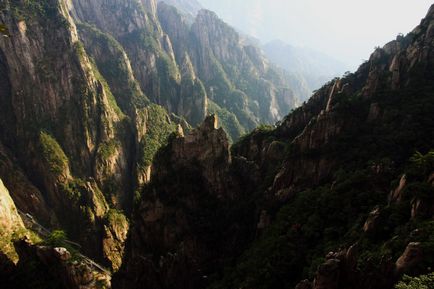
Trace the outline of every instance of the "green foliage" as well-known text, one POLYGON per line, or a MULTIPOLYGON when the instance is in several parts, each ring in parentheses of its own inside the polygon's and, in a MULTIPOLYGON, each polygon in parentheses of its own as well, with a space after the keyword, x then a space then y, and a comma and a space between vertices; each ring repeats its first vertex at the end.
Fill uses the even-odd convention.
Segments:
POLYGON ((120 146, 120 142, 116 140, 113 139, 105 142, 104 142, 99 146, 98 151, 98 155, 102 160, 106 160, 108 159, 115 154, 117 150, 120 146))
POLYGON ((208 112, 211 114, 216 114, 219 119, 219 123, 223 129, 227 132, 230 142, 237 140, 245 133, 245 129, 241 125, 235 115, 224 108, 222 108, 215 103, 209 100, 208 103, 208 112))
POLYGON ((274 223, 253 245, 243 256, 239 261, 237 267, 222 281, 215 284, 215 288, 237 288, 241 287, 264 288, 291 288, 295 283, 304 278, 312 278, 316 268, 313 263, 318 264, 327 253, 336 249, 345 243, 349 245, 360 236, 360 228, 356 226, 376 204, 385 204, 387 196, 378 192, 376 188, 377 185, 368 169, 351 172, 341 171, 333 186, 329 184, 313 189, 298 193, 294 200, 279 210, 274 223))
POLYGON ((91 62, 93 72, 97 80, 100 81, 104 88, 105 93, 106 93, 109 105, 120 118, 125 118, 125 115, 119 107, 115 98, 112 93, 110 88, 107 82, 103 76, 102 76, 97 67, 93 59, 91 62))
POLYGON ((80 58, 80 59, 84 59, 83 58, 86 54, 84 46, 82 42, 80 41, 78 41, 73 44, 73 46, 75 51, 80 58))
POLYGON ((122 228, 128 225, 128 221, 123 212, 115 209, 110 209, 107 213, 106 218, 109 223, 109 224, 117 226, 122 228))
POLYGON ((69 201, 73 202, 73 204, 77 205, 80 203, 82 195, 81 190, 85 185, 84 181, 76 178, 76 179, 71 180, 66 183, 62 184, 62 189, 63 193, 65 193, 69 201))
POLYGON ((434 151, 432 150, 427 153, 428 154, 423 154, 419 152, 417 152, 412 156, 410 160, 411 164, 410 169, 410 173, 413 175, 420 175, 425 176, 434 171, 434 151))
POLYGON ((434 273, 432 273, 428 275, 422 275, 418 277, 412 277, 405 275, 402 279, 395 287, 395 289, 429 289, 434 288, 434 273))
POLYGON ((63 173, 68 170, 69 163, 67 157, 59 144, 56 139, 46 132, 40 132, 39 139, 41 146, 42 150, 42 154, 44 158, 47 162, 49 166, 52 173, 56 175, 59 175, 63 173))
POLYGON ((165 109, 158 105, 152 104, 147 108, 148 116, 147 128, 147 132, 144 138, 141 143, 141 158, 139 164, 141 168, 151 165, 155 155, 160 148, 167 143, 168 138, 171 133, 175 132, 176 128, 176 125, 170 121, 170 119, 165 109))
POLYGON ((22 1, 10 1, 10 9, 14 17, 18 20, 28 20, 37 18, 39 22, 40 21, 45 21, 45 28, 49 29, 51 23, 57 27, 61 26, 65 27, 69 27, 69 23, 67 19, 60 13, 62 4, 60 2, 47 0, 24 0, 22 1))
POLYGON ((69 241, 68 238, 67 234, 62 230, 55 230, 50 233, 50 234, 42 243, 43 245, 48 246, 55 248, 60 247, 67 249, 71 255, 73 259, 74 260, 79 259, 80 255, 78 249, 71 244, 73 243, 69 241))
POLYGON ((9 36, 9 32, 7 27, 5 26, 7 25, 1 24, 0 25, 0 35, 2 35, 6 37, 9 36))
POLYGON ((55 247, 62 247, 64 246, 66 241, 67 241, 67 236, 65 232, 61 230, 55 230, 44 240, 44 244, 48 246, 55 247))
POLYGON ((129 67, 124 49, 119 42, 110 35, 101 31, 92 25, 80 23, 77 27, 81 35, 86 38, 86 45, 87 53, 92 56, 99 71, 109 85, 113 94, 122 110, 127 111, 133 105, 139 108, 143 108, 150 103, 147 97, 143 94, 137 81, 135 80, 130 67, 129 67), (108 55, 100 56, 99 51, 107 51, 108 55))

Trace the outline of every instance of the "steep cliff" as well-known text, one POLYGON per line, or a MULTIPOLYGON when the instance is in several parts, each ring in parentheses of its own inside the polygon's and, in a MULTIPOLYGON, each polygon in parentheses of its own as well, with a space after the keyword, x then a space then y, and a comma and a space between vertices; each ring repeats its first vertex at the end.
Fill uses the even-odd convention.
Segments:
POLYGON ((158 0, 158 2, 163 2, 171 6, 173 6, 183 13, 188 15, 192 17, 195 17, 199 11, 203 8, 201 4, 196 0, 158 0))
POLYGON ((208 283, 208 276, 212 275, 227 262, 229 257, 236 253, 254 232, 252 226, 245 226, 254 214, 254 207, 248 200, 248 192, 252 189, 239 180, 243 178, 234 175, 235 169, 241 162, 231 158, 228 139, 224 131, 218 128, 218 120, 216 116, 209 116, 200 127, 185 135, 180 131, 172 136, 168 145, 158 153, 150 182, 144 192, 134 215, 135 223, 130 236, 129 249, 126 256, 127 262, 114 281, 114 288, 129 288, 134 285, 138 288, 204 288, 208 283), (245 213, 244 217, 240 218, 239 210, 245 213))
POLYGON ((22 226, 14 204, 33 225, 64 229, 73 242, 66 240, 63 232, 55 231, 38 242, 17 241, 14 248, 20 259, 16 265, 7 258, 13 250, 0 252, 0 278, 35 288, 100 288, 109 286, 110 272, 79 253, 77 248, 117 273, 113 282, 115 288, 281 288, 366 289, 391 288, 403 274, 419 275, 430 272, 434 257, 433 214, 434 131, 433 126, 434 6, 414 31, 376 50, 357 72, 332 81, 316 92, 308 102, 288 115, 277 127, 262 125, 231 147, 229 137, 220 125, 234 138, 261 122, 276 122, 296 101, 279 71, 270 66, 258 49, 245 43, 237 33, 211 12, 202 9, 194 20, 162 2, 157 8, 156 1, 49 0, 27 1, 3 1, 0 5, 0 19, 9 37, 0 37, 0 176, 9 191, 0 186, 0 210, 8 248, 22 226), (222 126, 215 115, 204 118, 210 111, 221 117, 222 126), (200 125, 193 130, 188 123, 200 125))
MULTIPOLYGON (((245 131, 254 128, 259 122, 274 123, 296 105, 297 101, 290 88, 287 80, 280 71, 270 66, 258 48, 245 44, 237 32, 222 21, 214 13, 202 11, 195 19, 196 12, 185 14, 164 2, 157 3, 153 0, 145 1, 132 0, 107 2, 98 0, 73 0, 69 6, 70 11, 76 21, 90 25, 94 31, 114 39, 125 52, 131 64, 132 72, 141 89, 152 102, 162 105, 170 112, 183 117, 194 126, 200 123, 208 113, 218 113, 222 120, 222 125, 233 139, 238 139, 245 131)), ((101 71, 110 69, 110 64, 98 59, 103 56, 98 52, 92 56, 98 64, 101 71)), ((175 1, 175 7, 189 7, 194 10, 197 5, 175 1)), ((80 32, 81 41, 95 45, 94 41, 84 39, 92 36, 87 33, 80 32)))
MULTIPOLYGON (((204 130, 210 120, 191 135, 173 137, 168 146, 160 151, 150 185, 133 217, 136 222, 127 251, 128 264, 116 278, 115 287, 126 288, 132 284, 140 284, 141 288, 170 288, 177 284, 178 288, 291 288, 320 288, 327 289, 350 288, 392 288, 403 273, 416 275, 430 272, 434 254, 433 245, 432 173, 433 123, 433 28, 434 6, 416 29, 375 51, 368 62, 362 64, 357 72, 333 80, 322 88, 304 105, 290 114, 275 128, 262 126, 233 146, 230 158, 218 153, 221 146, 214 144, 214 130, 204 130), (217 196, 210 215, 209 205, 198 198, 200 191, 210 203, 217 196), (214 166, 207 156, 218 157, 220 166, 214 166), (230 245, 229 231, 238 246, 230 245), (215 233, 208 241, 207 228, 215 233), (213 256, 212 261, 206 262, 206 256, 213 256), (232 201, 222 206, 228 196, 232 201), (196 138, 206 133, 207 137, 196 138), (213 168, 211 175, 207 168, 213 168)), ((222 50, 220 57, 231 57, 222 50)), ((198 16, 206 19, 206 11, 198 16)))
POLYGON ((304 105, 286 117, 276 130, 252 134, 235 147, 235 154, 240 154, 262 166, 268 159, 256 151, 270 151, 274 139, 286 142, 286 153, 283 164, 267 184, 266 195, 274 201, 266 209, 274 221, 237 261, 232 273, 224 274, 222 279, 215 282, 212 288, 289 288, 306 277, 314 281, 302 281, 297 288, 391 288, 403 273, 416 275, 431 271, 429 264, 432 259, 432 188, 429 177, 432 170, 429 151, 433 148, 432 123, 433 96, 432 92, 433 40, 432 29, 434 6, 419 26, 406 36, 401 36, 374 52, 368 62, 362 64, 357 72, 332 81, 321 89, 304 105), (412 179, 406 183, 400 176, 404 173, 412 179), (424 153, 412 156, 417 150, 424 153))
MULTIPOLYGON (((73 0, 70 9, 72 14, 77 21, 92 25, 93 31, 117 41, 117 48, 124 50, 127 58, 131 64, 132 72, 141 89, 149 98, 153 102, 164 106, 168 111, 186 118, 191 124, 195 125, 204 119, 206 112, 206 94, 201 82, 191 73, 180 72, 188 69, 181 60, 177 62, 174 55, 171 39, 162 29, 157 18, 157 4, 155 0, 140 1, 134 0, 109 2, 94 0, 90 1, 80 0, 73 0)), ((110 63, 104 62, 103 53, 92 54, 101 71, 111 71, 110 63)), ((81 37, 85 43, 90 41, 90 47, 94 50, 92 39, 86 40, 90 35, 82 32, 81 37)), ((120 76, 126 73, 120 72, 120 76)))
POLYGON ((0 18, 7 26, 10 37, 2 37, 0 41, 1 107, 0 129, 1 155, 0 165, 1 175, 8 187, 12 188, 12 197, 19 209, 34 216, 40 222, 51 227, 63 227, 73 239, 83 244, 85 252, 115 269, 119 267, 122 257, 123 246, 128 228, 128 221, 121 213, 131 210, 135 188, 148 178, 149 165, 142 165, 145 153, 151 159, 158 148, 165 140, 174 126, 167 113, 156 106, 150 106, 133 75, 130 63, 124 51, 116 41, 93 27, 80 25, 85 46, 79 39, 75 23, 69 12, 67 2, 53 0, 37 1, 2 1, 0 18), (154 123, 159 134, 151 134, 154 123))
POLYGON ((288 82, 281 71, 271 65, 262 53, 260 49, 247 43, 234 29, 219 19, 215 13, 205 10, 199 11, 197 16, 191 25, 191 17, 182 14, 174 8, 162 2, 158 7, 158 14, 163 30, 168 34, 172 41, 176 59, 183 59, 187 53, 197 74, 204 84, 210 101, 210 111, 219 114, 225 128, 232 137, 239 137, 243 129, 249 130, 261 123, 274 123, 296 106, 297 98, 290 89, 288 82), (230 115, 234 115, 235 119, 231 119, 230 115), (241 127, 236 131, 235 126, 241 127))
POLYGON ((16 253, 13 246, 13 241, 14 235, 17 237, 23 236, 25 233, 25 228, 22 220, 8 191, 0 178, 0 226, 0 252, 7 258, 0 258, 0 263, 4 263, 7 259, 11 261, 17 261, 16 253))

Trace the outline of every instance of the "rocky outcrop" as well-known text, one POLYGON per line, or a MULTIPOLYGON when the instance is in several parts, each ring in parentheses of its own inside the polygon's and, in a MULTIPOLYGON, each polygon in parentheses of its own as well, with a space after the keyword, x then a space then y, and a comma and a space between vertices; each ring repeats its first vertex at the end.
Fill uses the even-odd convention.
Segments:
MULTIPOLYGON (((377 100, 381 98, 382 93, 391 93, 399 88, 401 91, 415 89, 427 84, 426 79, 415 77, 431 66, 434 58, 431 49, 433 39, 425 35, 433 16, 429 14, 413 32, 405 36, 401 36, 374 52, 367 63, 362 64, 356 72, 340 79, 336 79, 316 92, 306 104, 287 117, 277 129, 278 135, 291 139, 294 147, 294 156, 290 158, 276 177, 273 189, 277 196, 285 196, 284 200, 298 189, 296 187, 302 185, 307 179, 311 182, 317 183, 328 178, 333 170, 338 164, 324 154, 318 159, 305 158, 299 159, 300 155, 308 152, 319 151, 326 147, 332 147, 342 135, 347 135, 355 132, 363 126, 371 126, 389 117, 389 112, 377 100), (344 113, 345 107, 345 99, 358 94, 362 95, 359 100, 359 111, 354 110, 352 115, 344 113)), ((397 200, 403 188, 399 187, 390 197, 397 200)))
POLYGON ((16 253, 12 245, 12 243, 14 236, 21 236, 25 233, 25 229, 24 224, 7 189, 0 178, 0 253, 3 257, 0 257, 0 262, 5 266, 5 270, 10 269, 8 263, 13 261, 16 262, 17 258, 16 253))
POLYGON ((98 233, 109 206, 126 209, 132 200, 131 177, 129 171, 133 157, 130 150, 133 134, 123 114, 118 108, 109 88, 90 60, 78 38, 76 27, 63 2, 51 0, 35 4, 5 1, 2 5, 1 20, 8 25, 11 37, 0 39, 2 85, 6 88, 0 91, 2 104, 0 124, 1 140, 9 160, 3 163, 2 169, 9 186, 17 190, 14 199, 21 210, 30 213, 47 225, 60 225, 70 232, 72 238, 83 243, 88 254, 102 260, 102 236, 98 233), (16 177, 8 176, 7 168, 16 169, 16 177), (19 11, 23 17, 18 17, 10 11, 19 11), (42 16, 49 10, 51 17, 42 16), (60 43, 54 47, 51 43, 60 43), (111 182, 108 186, 108 177, 111 182))
MULTIPOLYGON (((206 93, 201 82, 192 74, 186 74, 179 72, 186 69, 184 64, 186 60, 182 58, 176 59, 173 50, 172 41, 168 35, 163 31, 157 18, 157 6, 156 1, 152 0, 135 1, 131 0, 112 3, 109 5, 103 1, 93 1, 75 0, 70 8, 72 13, 78 21, 96 25, 93 29, 101 40, 101 35, 116 42, 115 49, 125 51, 126 55, 120 55, 128 64, 126 68, 119 71, 119 75, 128 75, 132 67, 132 74, 129 79, 136 79, 142 91, 154 102, 163 106, 170 112, 184 117, 194 125, 202 121, 205 115, 206 103, 206 93)), ((98 64, 99 68, 106 78, 105 72, 112 73, 113 66, 109 61, 114 61, 95 50, 95 37, 84 32, 81 36, 85 43, 89 43, 88 48, 93 51, 92 55, 98 64)), ((128 86, 111 85, 121 93, 114 92, 115 96, 125 94, 124 87, 128 90, 128 86)), ((143 97, 139 97, 135 103, 143 103, 143 97)), ((119 104, 128 104, 128 100, 122 100, 119 104)))
POLYGON ((0 210, 1 228, 4 233, 16 231, 24 228, 24 225, 18 213, 14 203, 8 191, 0 178, 0 210))
POLYGON ((88 289, 99 288, 110 288, 110 275, 102 270, 94 267, 82 257, 73 256, 67 249, 60 247, 54 247, 33 245, 27 240, 15 242, 15 246, 20 258, 18 264, 11 269, 7 279, 2 279, 2 285, 5 285, 7 289, 12 288, 28 288, 29 284, 37 288, 43 288, 39 286, 46 288, 88 289), (32 263, 34 266, 27 266, 32 263))
POLYGON ((396 271, 400 274, 407 272, 421 262, 423 258, 423 251, 421 247, 421 243, 413 242, 409 244, 408 245, 403 253, 396 262, 395 264, 396 268, 396 271))
POLYGON ((231 162, 228 139, 224 131, 218 128, 218 119, 214 115, 206 118, 203 124, 184 136, 182 130, 172 136, 167 147, 158 153, 152 173, 151 181, 142 194, 142 199, 134 217, 136 221, 131 233, 127 257, 129 261, 115 278, 114 283, 116 288, 128 288, 134 284, 140 288, 171 288, 175 285, 179 288, 191 288, 204 287, 208 282, 208 277, 237 251, 237 247, 243 245, 250 229, 254 232, 255 228, 254 218, 248 225, 236 217, 245 204, 242 204, 242 188, 230 174, 231 162))
MULTIPOLYGON (((296 105, 297 101, 282 73, 270 65, 262 53, 258 48, 246 44, 238 33, 220 19, 211 11, 201 10, 191 25, 191 17, 184 15, 172 7, 163 2, 158 5, 158 15, 163 29, 169 36, 172 41, 177 61, 182 64, 187 54, 191 61, 195 72, 204 84, 208 97, 212 102, 209 111, 216 105, 220 108, 227 110, 224 114, 232 113, 243 128, 250 129, 261 122, 274 123, 296 105)), ((236 135, 228 127, 234 124, 224 123, 225 127, 233 138, 238 138, 240 133, 236 135)), ((223 116, 223 111, 217 112, 223 116)), ((224 117, 226 123, 228 118, 224 117)))
POLYGON ((17 207, 21 209, 22 211, 30 214, 38 219, 41 223, 46 225, 51 224, 57 224, 56 216, 48 205, 42 193, 29 179, 24 171, 19 165, 18 161, 7 148, 0 144, 0 173, 6 186, 10 188, 12 198, 17 207))

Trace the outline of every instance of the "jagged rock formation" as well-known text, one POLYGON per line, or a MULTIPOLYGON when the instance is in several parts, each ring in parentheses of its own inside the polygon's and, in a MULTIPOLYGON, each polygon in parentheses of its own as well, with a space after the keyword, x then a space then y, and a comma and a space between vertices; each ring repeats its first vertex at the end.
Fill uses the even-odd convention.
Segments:
MULTIPOLYGON (((176 59, 183 59, 187 54, 192 62, 195 70, 205 85, 210 102, 210 109, 220 115, 225 115, 220 109, 224 109, 233 114, 241 125, 245 128, 250 129, 262 122, 273 123, 280 119, 282 115, 288 113, 290 108, 296 106, 297 100, 282 73, 270 64, 259 49, 249 44, 232 28, 219 19, 215 13, 205 10, 200 10, 192 25, 188 16, 181 15, 177 10, 163 2, 159 4, 158 13, 162 27, 170 37, 172 41, 176 59)), ((234 124, 229 123, 224 116, 225 126, 230 135, 234 135, 234 124)))
MULTIPOLYGON (((124 52, 113 39, 97 33, 92 27, 83 26, 81 30, 88 37, 89 55, 79 39, 74 20, 69 13, 65 2, 52 0, 38 2, 2 1, 0 17, 7 25, 11 37, 0 39, 1 108, 0 131, 1 153, 0 170, 5 182, 12 190, 12 197, 23 212, 30 213, 42 223, 49 226, 60 226, 68 231, 71 238, 82 243, 86 253, 115 268, 119 267, 128 225, 127 219, 121 216, 120 210, 129 211, 133 201, 133 192, 139 178, 147 168, 141 161, 145 153, 152 155, 158 147, 145 146, 145 139, 152 140, 157 138, 146 133, 152 129, 149 120, 157 115, 155 108, 149 108, 147 99, 141 91, 132 74, 130 64, 124 52), (105 49, 110 58, 99 58, 94 61, 88 55, 95 57, 102 55, 99 49, 105 49), (99 71, 97 66, 108 63, 114 65, 109 69, 99 71), (93 46, 91 41, 98 42, 99 46, 93 46)), ((155 124, 158 128, 173 126, 164 110, 156 110, 163 115, 155 124)), ((158 136, 158 145, 170 133, 165 131, 158 136)))
MULTIPOLYGON (((201 126, 185 135, 181 131, 172 137, 167 147, 159 152, 152 175, 151 182, 146 188, 135 215, 137 220, 131 232, 127 262, 115 281, 115 288, 129 288, 133 284, 138 288, 185 288, 204 287, 208 282, 208 276, 221 266, 232 253, 246 241, 246 236, 252 235, 252 230, 243 226, 244 220, 237 218, 236 210, 247 211, 249 204, 243 204, 246 194, 243 190, 243 184, 232 177, 233 161, 230 155, 228 138, 225 132, 218 128, 217 116, 209 116, 201 126)), ((245 218, 249 218, 252 213, 246 213, 245 218)))
MULTIPOLYGON (((276 69, 270 68, 266 60, 256 48, 243 44, 237 33, 210 12, 201 12, 194 21, 191 15, 183 15, 177 9, 162 2, 157 5, 156 0, 140 1, 135 0, 106 2, 98 0, 73 0, 68 7, 76 22, 94 26, 79 30, 81 39, 86 45, 88 51, 95 60, 100 71, 110 84, 110 75, 106 75, 110 70, 113 64, 107 61, 101 53, 95 50, 96 39, 111 38, 110 42, 130 60, 133 77, 152 102, 162 105, 170 112, 183 117, 194 126, 200 123, 208 112, 216 112, 223 117, 222 124, 234 139, 239 137, 245 129, 250 129, 260 122, 275 122, 296 105, 296 100, 285 80, 276 69), (226 51, 226 56, 233 55, 230 59, 215 50, 216 42, 220 44, 219 51, 226 51), (232 66, 227 66, 227 60, 232 60, 232 66), (210 39, 215 39, 211 46, 210 39), (240 72, 234 67, 241 67, 240 72), (254 90, 253 85, 259 86, 254 90)), ((177 3, 182 6, 197 6, 177 3)))
POLYGON ((9 289, 17 289, 33 287, 34 288, 54 288, 83 289, 110 288, 110 277, 107 273, 95 270, 91 265, 82 260, 75 258, 66 248, 35 245, 31 244, 28 240, 25 240, 14 243, 19 256, 19 262, 15 265, 10 265, 8 269, 9 271, 8 278, 2 278, 2 288, 9 289), (33 267, 28 265, 33 263, 33 267))
MULTIPOLYGON (((41 1, 3 1, 0 5, 0 19, 11 35, 0 40, 0 175, 10 192, 5 208, 10 208, 13 200, 18 208, 46 226, 65 229, 73 241, 79 242, 83 251, 117 273, 113 283, 115 288, 267 288, 380 289, 389 288, 403 275, 429 272, 434 254, 433 217, 434 153, 424 154, 434 147, 433 116, 434 6, 415 31, 376 50, 357 72, 333 80, 322 88, 304 105, 286 117, 277 127, 261 126, 232 147, 226 133, 219 126, 215 115, 202 120, 208 112, 216 112, 233 138, 262 121, 275 122, 294 104, 294 97, 282 76, 269 64, 258 49, 243 42, 239 35, 211 12, 202 10, 193 21, 167 5, 150 0, 105 1, 99 0, 45 0, 41 1), (201 125, 191 131, 188 123, 201 125)), ((0 265, 4 276, 43 277, 31 287, 93 288, 99 284, 87 266, 73 260, 73 253, 55 246, 18 242, 17 249, 20 261, 16 266, 0 253, 0 265), (36 271, 31 271, 34 260, 40 264, 36 271), (57 283, 50 283, 53 272, 57 283)), ((12 209, 0 210, 7 222, 22 227, 12 209)))
MULTIPOLYGON (((432 164, 429 155, 409 159, 416 150, 426 152, 434 147, 434 136, 431 129, 433 101, 432 86, 434 58, 431 28, 434 17, 434 6, 427 16, 414 31, 375 51, 368 62, 361 65, 358 71, 341 79, 335 79, 323 87, 304 105, 286 117, 277 128, 259 128, 232 148, 229 174, 219 186, 224 188, 225 196, 239 196, 241 192, 246 192, 252 205, 248 208, 253 214, 236 224, 250 229, 244 235, 244 242, 233 251, 220 251, 219 261, 211 266, 204 266, 202 253, 209 251, 197 245, 193 251, 188 245, 174 246, 174 244, 197 244, 201 231, 191 230, 192 221, 186 217, 187 212, 207 212, 195 198, 194 188, 207 193, 215 188, 214 184, 202 187, 200 180, 209 180, 204 169, 189 171, 190 167, 201 167, 195 152, 205 153, 204 148, 186 149, 195 158, 187 158, 188 170, 182 153, 175 159, 171 157, 175 152, 182 152, 189 136, 174 138, 156 161, 156 173, 151 180, 148 197, 142 200, 134 218, 138 225, 133 231, 127 257, 133 259, 116 278, 116 285, 123 289, 134 283, 143 287, 170 288, 176 283, 181 288, 278 288, 317 288, 328 289, 351 288, 391 288, 399 279, 402 273, 421 274, 431 270, 429 264, 434 252, 432 245, 432 164), (168 186, 168 168, 178 168, 178 159, 183 166, 173 176, 183 174, 180 179, 172 177, 168 186), (236 183, 248 184, 253 186, 240 191, 236 183), (194 270, 207 273, 202 281, 194 270), (194 267, 189 260, 198 260, 194 267), (230 267, 223 271, 222 264, 230 267), (144 232, 154 232, 151 237, 144 232)), ((213 237, 214 244, 225 244, 226 233, 213 237)), ((208 223, 207 227, 220 232, 228 232, 213 223, 208 223)), ((231 59, 223 50, 214 52, 224 58, 231 59)), ((244 212, 239 211, 236 219, 240 219, 244 212)), ((216 206, 215 213, 219 214, 222 209, 216 206)), ((206 19, 206 11, 198 16, 206 19)), ((206 148, 216 147, 206 142, 206 148)))
MULTIPOLYGON (((40 1, 2 1, 0 18, 10 36, 0 38, 0 102, 0 175, 11 190, 13 200, 22 211, 29 213, 46 226, 64 228, 73 239, 83 244, 87 253, 115 269, 119 268, 128 226, 128 220, 121 214, 130 212, 136 192, 150 180, 153 156, 179 122, 184 128, 201 123, 208 112, 214 111, 223 116, 224 126, 235 139, 246 129, 261 121, 274 121, 284 113, 278 109, 278 104, 284 97, 287 105, 294 104, 289 89, 278 77, 268 77, 274 71, 266 67, 266 61, 254 48, 241 45, 238 34, 210 12, 201 12, 193 28, 182 25, 175 30, 161 24, 168 6, 158 9, 156 0, 103 1, 99 0, 44 0, 40 1), (226 102, 224 93, 218 93, 209 100, 208 94, 215 89, 210 85, 211 79, 202 80, 198 73, 215 77, 206 67, 215 55, 219 63, 229 59, 235 60, 241 55, 249 73, 230 73, 222 70, 220 76, 230 77, 248 87, 249 82, 261 84, 266 96, 260 99, 255 95, 239 91, 240 85, 229 85, 231 93, 226 102), (214 51, 208 40, 219 32, 221 47, 214 51), (191 35, 196 35, 200 49, 191 45, 191 35), (231 113, 234 108, 232 96, 241 104, 231 113), (248 112, 253 104, 257 112, 248 112), (205 62, 199 65, 199 58, 203 58, 205 62), (169 113, 159 106, 151 103, 161 104, 169 113)), ((183 17, 172 11, 176 21, 183 17)))
POLYGON ((0 259, 0 263, 8 262, 6 260, 16 261, 16 253, 12 245, 13 238, 14 234, 19 236, 25 234, 25 228, 22 220, 8 191, 0 178, 0 247, 3 255, 0 259))

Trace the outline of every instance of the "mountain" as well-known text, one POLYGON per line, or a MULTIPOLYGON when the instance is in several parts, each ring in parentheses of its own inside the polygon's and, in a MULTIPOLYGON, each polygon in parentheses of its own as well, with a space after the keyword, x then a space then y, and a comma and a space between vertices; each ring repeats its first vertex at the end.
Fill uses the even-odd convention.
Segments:
POLYGON ((245 42, 239 34, 210 11, 200 10, 194 19, 171 6, 151 0, 73 0, 11 1, 0 2, 0 18, 5 36, 0 38, 0 279, 3 288, 138 288, 263 288, 382 289, 393 288, 404 274, 415 276, 431 273, 434 256, 433 191, 434 155, 433 128, 434 4, 418 27, 375 51, 356 72, 330 81, 317 91, 307 103, 287 114, 297 101, 284 73, 269 63, 259 48, 245 42), (286 115, 277 125, 262 125, 232 144, 242 132, 263 122, 272 123, 286 115))
POLYGON ((199 10, 203 9, 203 7, 198 1, 194 0, 158 0, 158 2, 163 2, 171 6, 176 7, 179 11, 184 13, 190 16, 195 17, 199 11, 199 10))
MULTIPOLYGON (((0 10, 2 35, 0 42, 0 176, 19 210, 28 214, 43 228, 61 228, 73 242, 81 244, 81 251, 102 265, 115 271, 121 266, 129 225, 129 220, 134 204, 151 175, 153 158, 159 149, 179 126, 187 131, 199 124, 212 112, 221 116, 223 126, 234 140, 260 123, 274 123, 296 105, 296 100, 284 78, 270 65, 257 48, 240 43, 238 34, 213 13, 203 9, 191 23, 183 22, 186 16, 171 6, 151 0, 104 1, 100 0, 45 0, 41 1, 1 1, 0 10), (171 20, 180 27, 171 26, 171 20)), ((35 248, 23 244, 25 255, 34 253, 35 248)))
MULTIPOLYGON (((187 122, 194 126, 201 122, 208 112, 218 113, 222 119, 222 124, 233 139, 237 139, 243 132, 253 128, 260 123, 274 123, 296 105, 297 101, 290 88, 288 83, 278 70, 270 66, 267 60, 257 48, 240 43, 240 38, 237 32, 218 18, 215 14, 204 10, 199 12, 195 19, 160 1, 158 8, 155 1, 132 2, 126 6, 114 4, 108 7, 105 2, 97 1, 83 2, 76 0, 70 12, 80 23, 92 25, 98 30, 114 38, 125 51, 131 63, 133 73, 143 92, 152 102, 162 105, 170 112, 185 118, 187 122), (131 18, 131 13, 138 13, 138 19, 131 18), (260 86, 255 90, 248 90, 254 85, 260 86)), ((178 6, 186 4, 192 2, 177 2, 178 6)), ((80 39, 85 44, 87 39, 80 39)))
POLYGON ((302 100, 307 100, 311 95, 313 91, 319 88, 329 80, 335 77, 341 76, 349 69, 346 65, 320 52, 318 52, 308 48, 300 48, 292 46, 280 40, 274 40, 264 45, 263 48, 266 55, 272 62, 288 71, 294 81, 291 83, 294 91, 299 95, 300 95, 302 100))
POLYGON ((130 288, 133 284, 138 288, 315 288, 393 288, 403 274, 418 275, 430 272, 434 253, 433 240, 433 130, 433 120, 434 10, 433 5, 427 16, 416 29, 378 49, 356 72, 331 81, 316 92, 308 102, 290 114, 276 127, 260 127, 230 148, 224 133, 218 129, 216 116, 207 118, 203 125, 187 134, 180 132, 171 138, 168 145, 160 151, 155 161, 155 170, 133 217, 135 221, 131 233, 126 263, 114 280, 114 288, 130 288))
POLYGON ((260 123, 273 123, 279 120, 280 116, 285 114, 297 104, 297 99, 290 88, 286 79, 279 69, 270 64, 259 48, 243 42, 241 37, 235 30, 219 19, 215 13, 205 10, 199 12, 193 24, 189 25, 185 17, 172 7, 161 3, 158 9, 158 16, 162 26, 172 40, 175 58, 191 64, 198 77, 203 83, 207 91, 209 111, 218 114, 222 120, 224 126, 231 136, 240 136, 245 129, 250 130, 260 123))

